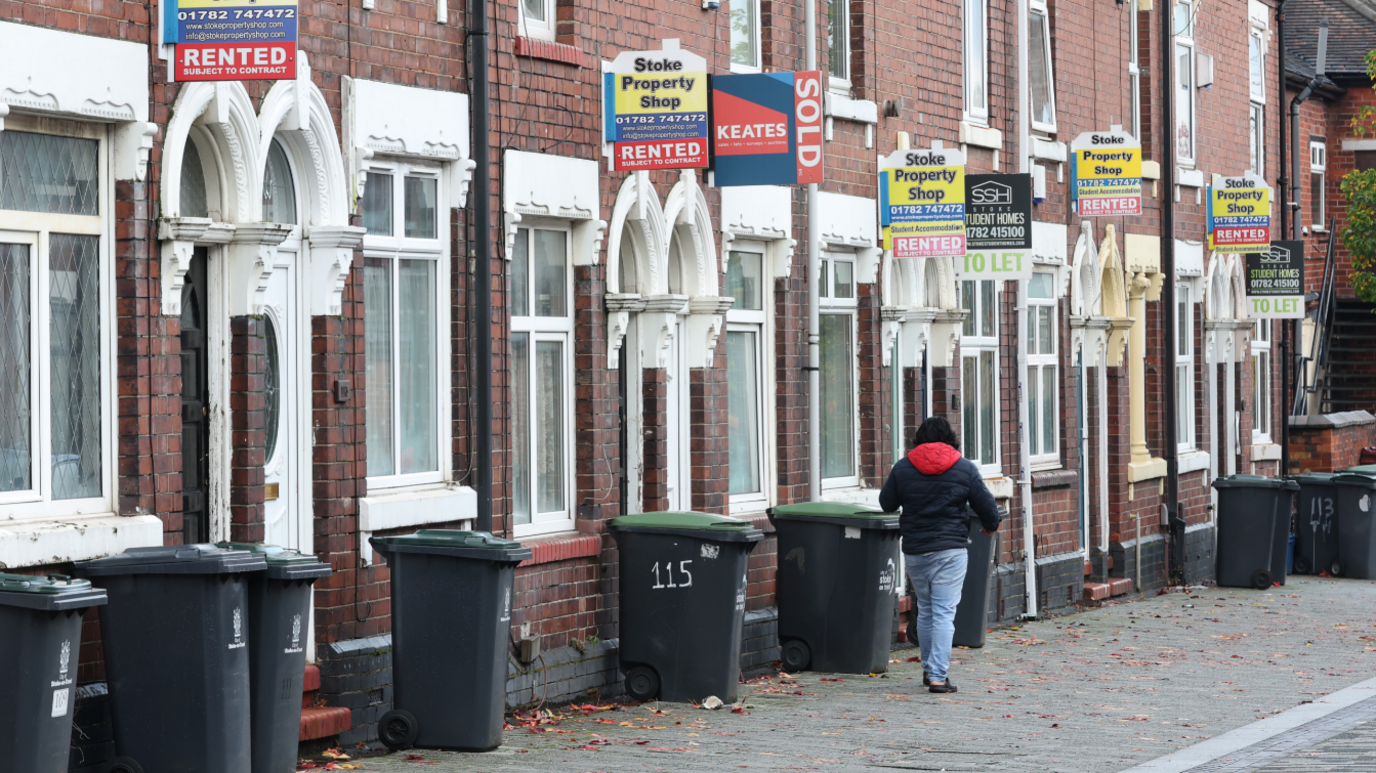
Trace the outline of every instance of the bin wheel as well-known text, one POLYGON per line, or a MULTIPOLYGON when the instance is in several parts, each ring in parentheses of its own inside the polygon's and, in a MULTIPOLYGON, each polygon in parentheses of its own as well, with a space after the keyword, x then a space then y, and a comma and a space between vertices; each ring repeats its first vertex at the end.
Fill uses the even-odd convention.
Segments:
POLYGON ((1335 577, 1342 577, 1345 568, 1340 560, 1334 560, 1330 568, 1330 574, 1335 577))
POLYGON ((127 757, 117 757, 106 770, 106 773, 144 773, 144 769, 138 762, 131 758, 127 757))
POLYGON ((1252 575, 1251 580, 1253 586, 1259 590, 1264 590, 1273 586, 1273 578, 1271 573, 1267 570, 1258 570, 1252 575))
POLYGON ((411 747, 414 743, 418 734, 418 724, 414 716, 408 711, 396 709, 383 715, 378 724, 379 739, 388 747, 393 750, 399 750, 411 747))
POLYGON ((1294 569, 1296 574, 1306 574, 1310 573, 1311 568, 1308 558, 1296 556, 1294 560, 1294 569))
POLYGON ((646 666, 635 666, 625 673, 625 687, 628 694, 633 700, 644 702, 653 699, 658 695, 661 685, 660 678, 653 668, 646 666))
POLYGON ((794 639, 784 643, 781 649, 781 660, 785 671, 796 672, 806 669, 810 663, 811 657, 810 649, 804 641, 794 639))

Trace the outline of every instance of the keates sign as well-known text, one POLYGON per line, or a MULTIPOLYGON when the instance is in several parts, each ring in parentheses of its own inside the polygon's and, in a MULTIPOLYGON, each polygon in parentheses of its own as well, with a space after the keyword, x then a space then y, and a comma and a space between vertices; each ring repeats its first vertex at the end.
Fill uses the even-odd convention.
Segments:
POLYGON ((1270 244, 1266 252, 1246 254, 1246 309, 1248 317, 1266 319, 1299 319, 1305 317, 1304 292, 1304 264, 1303 241, 1277 241, 1270 244))
POLYGON ((1031 279, 1030 249, 1032 245, 1031 226, 1032 195, 1030 174, 980 174, 966 176, 966 253, 955 260, 955 276, 960 279, 989 279, 1008 280, 1031 279))
POLYGON ((175 44, 173 76, 176 81, 276 80, 294 78, 296 74, 295 58, 298 26, 298 3, 294 0, 181 0, 168 4, 165 11, 172 19, 164 18, 164 27, 175 44))
POLYGON ((604 75, 605 140, 613 144, 612 168, 619 171, 700 168, 708 166, 708 88, 705 58, 679 49, 677 39, 668 39, 661 51, 623 52, 612 61, 604 75))
POLYGON ((885 247, 897 258, 913 258, 963 256, 966 252, 965 202, 966 198, 965 159, 961 151, 948 149, 898 150, 881 160, 880 195, 880 213, 885 247))
POLYGON ((1262 178, 1248 172, 1245 176, 1220 178, 1217 185, 1210 187, 1208 193, 1207 225, 1211 249, 1220 253, 1260 253, 1270 250, 1270 190, 1262 178))
POLYGON ((789 185, 823 182, 823 131, 822 78, 820 70, 809 72, 725 75, 712 78, 712 130, 714 181, 717 186, 762 185, 789 185))
POLYGON ((1116 129, 1109 132, 1084 132, 1071 143, 1071 194, 1078 214, 1083 217, 1098 216, 1136 215, 1141 213, 1141 143, 1126 132, 1116 129))

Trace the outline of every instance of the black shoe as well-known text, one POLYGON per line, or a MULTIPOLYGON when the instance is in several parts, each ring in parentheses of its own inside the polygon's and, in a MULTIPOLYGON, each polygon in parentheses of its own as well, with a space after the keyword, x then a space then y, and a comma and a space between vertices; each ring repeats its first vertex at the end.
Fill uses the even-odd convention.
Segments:
POLYGON ((924 686, 930 687, 931 683, 929 675, 924 671, 922 681, 924 686))
POLYGON ((958 690, 956 686, 948 679, 944 684, 930 684, 928 688, 929 692, 937 694, 952 693, 956 693, 958 690))

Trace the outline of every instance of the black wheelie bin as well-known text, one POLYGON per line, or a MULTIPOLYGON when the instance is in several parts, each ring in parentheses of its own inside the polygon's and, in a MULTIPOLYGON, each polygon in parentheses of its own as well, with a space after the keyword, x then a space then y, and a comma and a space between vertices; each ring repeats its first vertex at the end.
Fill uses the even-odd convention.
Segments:
POLYGON ((660 512, 621 516, 610 521, 610 530, 617 543, 619 555, 620 666, 624 674, 627 693, 635 700, 700 701, 712 695, 729 704, 737 698, 749 554, 764 535, 749 522, 697 512, 660 512))
POLYGON ((1295 519, 1295 544, 1293 567, 1296 574, 1317 574, 1323 571, 1335 576, 1338 572, 1337 488, 1333 481, 1335 473, 1307 473, 1291 477, 1300 486, 1295 519))
POLYGON ((99 610, 117 759, 106 773, 161 773, 165 771, 196 771, 200 773, 250 773, 249 643, 250 631, 247 587, 250 574, 267 568, 263 558, 248 552, 203 544, 134 548, 108 558, 76 563, 77 573, 98 578, 110 601, 99 610))
POLYGON ((1332 574, 1344 577, 1360 579, 1376 579, 1376 529, 1373 525, 1373 516, 1376 512, 1376 474, 1345 472, 1334 477, 1333 481, 1337 490, 1338 570, 1332 574))
POLYGON ((1277 582, 1284 586, 1286 579, 1286 564, 1293 499, 1300 486, 1293 481, 1254 475, 1234 475, 1213 480, 1213 486, 1219 493, 1216 559, 1216 583, 1221 586, 1267 589, 1277 582))
POLYGON ((0 770, 33 773, 64 773, 68 770, 71 747, 77 671, 80 652, 83 611, 106 603, 106 593, 84 580, 55 575, 45 577, 0 573, 0 697, 0 766, 0 770))
POLYGON ((888 665, 896 586, 900 575, 899 516, 844 502, 811 502, 773 507, 768 512, 778 540, 778 570, 776 582, 779 637, 783 670, 794 672, 809 668, 815 671, 859 674, 885 672, 888 665))
POLYGON ((267 564, 267 570, 250 576, 248 591, 252 773, 294 773, 297 769, 302 695, 313 583, 332 574, 331 565, 320 562, 315 556, 271 545, 239 543, 224 543, 222 548, 248 551, 261 556, 267 564))
MULTIPOLYGON (((962 589, 962 595, 954 619, 953 646, 979 648, 984 646, 988 629, 988 618, 993 569, 996 562, 999 532, 989 535, 984 535, 982 524, 978 517, 970 510, 967 543, 967 569, 962 589)), ((1001 522, 1004 514, 1000 509, 1001 522)))
POLYGON ((515 566, 532 556, 532 551, 518 542, 479 532, 452 530, 423 530, 408 536, 371 538, 372 546, 385 557, 391 576, 393 641, 394 708, 378 721, 379 740, 394 750, 411 747, 487 752, 502 743, 515 566))

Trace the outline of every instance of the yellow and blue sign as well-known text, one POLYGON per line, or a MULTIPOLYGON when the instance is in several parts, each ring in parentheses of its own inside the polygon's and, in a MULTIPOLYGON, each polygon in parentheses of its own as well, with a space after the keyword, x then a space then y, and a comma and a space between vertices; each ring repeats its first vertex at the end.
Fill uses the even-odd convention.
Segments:
POLYGON ((1141 214, 1142 164, 1140 141, 1115 127, 1111 132, 1083 132, 1071 144, 1071 193, 1077 214, 1083 217, 1133 215, 1141 214))
POLYGON ((1207 227, 1211 250, 1221 253, 1265 253, 1271 249, 1270 230, 1271 218, 1270 189, 1263 179, 1251 173, 1238 177, 1224 177, 1208 189, 1207 227))
POLYGON ((714 184, 718 186, 763 185, 790 185, 823 182, 823 92, 821 71, 713 76, 712 82, 712 131, 714 184))
POLYGON ((963 256, 966 252, 965 203, 966 199, 965 158, 961 151, 950 149, 898 150, 881 160, 880 197, 880 214, 885 248, 897 258, 913 258, 963 256))
POLYGON ((604 71, 604 138, 613 144, 612 168, 619 171, 700 168, 707 166, 709 157, 708 84, 706 61, 703 57, 679 49, 677 39, 668 39, 661 51, 623 52, 604 71))

